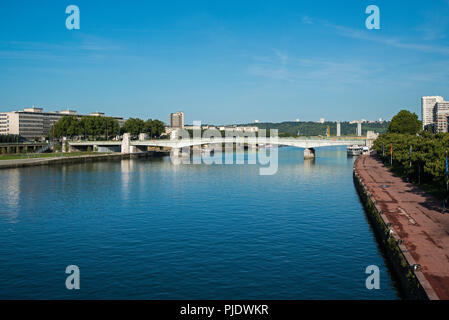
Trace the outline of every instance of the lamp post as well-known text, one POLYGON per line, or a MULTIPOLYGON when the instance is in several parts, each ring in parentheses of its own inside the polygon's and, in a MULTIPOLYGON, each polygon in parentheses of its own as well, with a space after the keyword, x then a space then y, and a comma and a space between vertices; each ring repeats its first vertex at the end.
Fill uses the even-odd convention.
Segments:
POLYGON ((393 146, 391 143, 390 157, 390 165, 392 166, 393 152, 393 146))
POLYGON ((449 190, 448 170, 448 152, 446 149, 445 156, 445 167, 446 185, 446 192, 445 199, 443 203, 443 207, 444 211, 443 212, 445 211, 446 207, 447 198, 449 190))
POLYGON ((420 182, 421 180, 420 181, 421 168, 421 164, 418 160, 418 171, 419 179, 418 183, 420 186, 420 182))
POLYGON ((410 177, 412 173, 412 169, 411 171, 412 165, 412 145, 410 145, 409 158, 409 164, 410 172, 408 177, 407 178, 407 182, 410 181, 410 177))

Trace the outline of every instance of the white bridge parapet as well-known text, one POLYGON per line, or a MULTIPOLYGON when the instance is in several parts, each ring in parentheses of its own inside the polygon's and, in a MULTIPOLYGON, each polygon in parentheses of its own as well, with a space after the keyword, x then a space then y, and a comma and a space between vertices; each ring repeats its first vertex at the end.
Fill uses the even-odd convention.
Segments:
POLYGON ((132 141, 131 144, 137 146, 151 146, 162 147, 181 148, 200 145, 211 144, 227 144, 234 143, 255 145, 266 144, 292 146, 302 148, 312 148, 343 145, 365 145, 366 141, 362 139, 353 140, 337 139, 323 139, 279 138, 273 137, 269 138, 261 137, 225 137, 223 138, 209 138, 191 139, 169 140, 156 140, 132 141))
POLYGON ((71 147, 91 146, 95 145, 100 146, 122 146, 125 152, 131 149, 132 146, 141 147, 165 147, 178 149, 193 146, 212 144, 229 144, 234 143, 254 145, 266 144, 290 146, 308 149, 313 148, 346 145, 357 145, 362 146, 366 145, 366 139, 347 139, 327 138, 323 139, 313 138, 302 138, 254 137, 224 137, 222 138, 191 138, 175 140, 154 140, 131 141, 126 138, 122 141, 96 141, 74 142, 69 143, 71 147))

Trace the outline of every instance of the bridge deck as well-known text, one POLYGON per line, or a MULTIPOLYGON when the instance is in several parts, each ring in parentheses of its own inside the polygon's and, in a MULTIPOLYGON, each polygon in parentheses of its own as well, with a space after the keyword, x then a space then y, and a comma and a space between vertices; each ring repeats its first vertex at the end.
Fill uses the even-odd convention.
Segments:
MULTIPOLYGON (((233 143, 258 144, 268 144, 292 146, 304 148, 312 148, 339 145, 366 145, 366 140, 362 138, 358 139, 338 138, 325 139, 309 138, 286 138, 242 137, 225 137, 223 138, 195 139, 165 140, 156 140, 158 139, 139 141, 135 140, 130 142, 130 145, 137 146, 173 147, 177 148, 189 146, 208 144, 233 143)), ((120 141, 85 141, 83 142, 70 142, 70 146, 91 146, 95 145, 102 146, 117 146, 123 143, 120 141)))

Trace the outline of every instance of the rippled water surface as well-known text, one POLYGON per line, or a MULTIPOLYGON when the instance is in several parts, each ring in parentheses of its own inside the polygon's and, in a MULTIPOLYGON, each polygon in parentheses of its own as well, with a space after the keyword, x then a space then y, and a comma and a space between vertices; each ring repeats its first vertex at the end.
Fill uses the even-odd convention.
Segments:
POLYGON ((302 149, 279 148, 279 170, 274 176, 260 176, 258 165, 172 165, 169 158, 144 159, 0 170, 0 298, 62 298, 223 299, 397 299, 398 295, 360 203, 352 179, 353 159, 346 156, 345 148, 317 149, 317 159, 313 162, 303 160, 302 149), (65 289, 65 267, 73 264, 79 266, 81 273, 81 288, 78 292, 65 289), (365 286, 365 267, 376 264, 380 268, 381 290, 367 290, 365 286))

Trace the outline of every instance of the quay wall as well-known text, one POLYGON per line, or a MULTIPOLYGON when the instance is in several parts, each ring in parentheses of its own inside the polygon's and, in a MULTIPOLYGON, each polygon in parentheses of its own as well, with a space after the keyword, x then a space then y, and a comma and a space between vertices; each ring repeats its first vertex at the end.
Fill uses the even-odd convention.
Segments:
POLYGON ((164 155, 167 153, 157 152, 141 152, 143 153, 124 154, 118 153, 104 154, 94 155, 96 154, 63 157, 47 158, 26 159, 10 160, 2 160, 5 162, 0 161, 0 169, 5 169, 27 167, 49 165, 70 164, 90 162, 94 162, 127 159, 132 159, 164 155))

